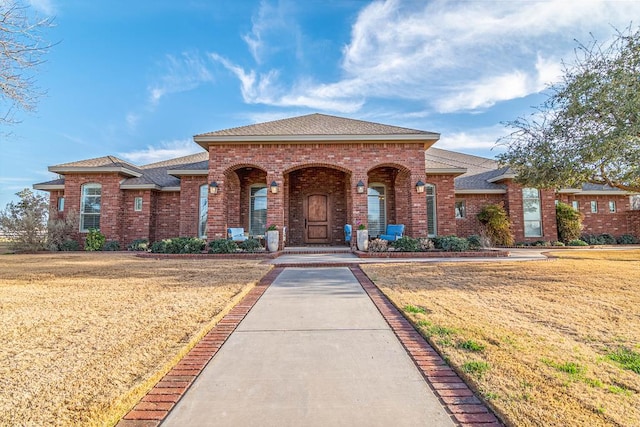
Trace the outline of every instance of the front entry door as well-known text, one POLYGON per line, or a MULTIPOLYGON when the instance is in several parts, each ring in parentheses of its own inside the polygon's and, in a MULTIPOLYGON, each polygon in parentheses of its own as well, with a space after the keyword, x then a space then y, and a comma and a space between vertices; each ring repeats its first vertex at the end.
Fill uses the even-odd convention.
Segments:
POLYGON ((305 216, 304 220, 305 224, 304 239, 305 243, 329 243, 331 230, 331 209, 329 196, 325 194, 312 194, 305 197, 305 204, 304 208, 305 216))

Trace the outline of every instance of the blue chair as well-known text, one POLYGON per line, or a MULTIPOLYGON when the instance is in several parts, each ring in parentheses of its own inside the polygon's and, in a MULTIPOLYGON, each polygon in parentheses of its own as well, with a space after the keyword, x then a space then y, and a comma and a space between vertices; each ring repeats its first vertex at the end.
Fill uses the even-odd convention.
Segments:
POLYGON ((227 230, 228 236, 228 240, 231 240, 237 242, 241 242, 247 240, 248 238, 244 233, 244 228, 228 228, 227 230))
POLYGON ((345 238, 345 242, 349 243, 350 241, 351 243, 352 235, 352 226, 349 224, 345 224, 344 228, 345 238))
POLYGON ((399 239, 403 236, 405 225, 403 224, 388 224, 386 229, 386 233, 379 236, 380 239, 390 241, 394 241, 399 239))

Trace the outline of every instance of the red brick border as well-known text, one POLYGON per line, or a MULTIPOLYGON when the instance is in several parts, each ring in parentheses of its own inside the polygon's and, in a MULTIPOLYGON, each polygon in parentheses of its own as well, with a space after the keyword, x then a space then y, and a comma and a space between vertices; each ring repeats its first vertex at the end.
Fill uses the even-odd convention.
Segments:
POLYGON ((452 419, 459 425, 465 427, 485 427, 504 426, 501 422, 481 400, 476 397, 474 393, 458 375, 455 371, 446 364, 442 358, 412 325, 375 285, 358 265, 351 265, 350 269, 392 329, 414 362, 443 404, 452 413, 452 419))
POLYGON ((141 401, 118 422, 117 427, 155 427, 159 425, 189 388, 197 377, 252 308, 284 268, 276 266, 265 275, 259 282, 229 313, 182 358, 179 363, 175 366, 143 397, 141 401))

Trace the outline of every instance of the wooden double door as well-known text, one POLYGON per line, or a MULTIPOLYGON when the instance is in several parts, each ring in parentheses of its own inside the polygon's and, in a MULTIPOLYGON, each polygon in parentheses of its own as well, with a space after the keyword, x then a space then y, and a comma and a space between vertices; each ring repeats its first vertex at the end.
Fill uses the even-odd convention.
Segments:
POLYGON ((331 235, 332 225, 331 220, 333 208, 330 195, 321 193, 314 193, 305 195, 303 200, 304 224, 304 243, 311 244, 327 244, 331 242, 331 235))

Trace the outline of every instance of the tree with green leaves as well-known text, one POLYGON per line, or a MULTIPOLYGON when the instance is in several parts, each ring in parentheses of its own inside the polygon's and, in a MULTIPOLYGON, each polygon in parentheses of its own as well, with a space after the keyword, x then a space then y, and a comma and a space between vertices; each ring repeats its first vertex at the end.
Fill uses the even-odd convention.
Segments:
POLYGON ((598 184, 633 192, 640 192, 640 29, 629 28, 622 32, 618 31, 610 43, 601 43, 594 39, 589 45, 579 44, 575 51, 575 61, 570 64, 564 63, 564 75, 560 82, 550 87, 548 99, 530 115, 506 123, 514 132, 498 141, 507 146, 508 151, 498 156, 501 163, 509 166, 516 172, 518 181, 528 186, 543 188, 579 188, 584 183, 598 184))
POLYGON ((8 203, 6 209, 0 212, 0 232, 10 239, 15 250, 26 251, 36 251, 44 249, 46 245, 47 235, 47 221, 49 204, 46 196, 37 195, 29 189, 25 189, 15 194, 21 199, 17 203, 12 202, 8 203))

